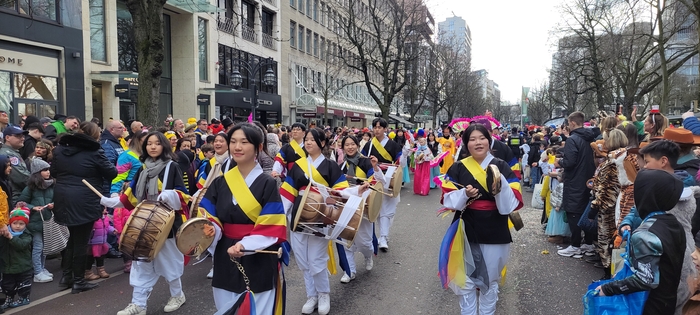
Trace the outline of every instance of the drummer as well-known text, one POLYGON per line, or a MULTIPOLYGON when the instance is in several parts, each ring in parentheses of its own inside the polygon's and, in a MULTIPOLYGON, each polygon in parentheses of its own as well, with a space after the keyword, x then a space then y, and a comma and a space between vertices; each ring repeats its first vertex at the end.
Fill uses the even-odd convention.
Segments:
POLYGON ((256 314, 278 314, 284 307, 281 266, 277 256, 268 254, 256 254, 248 251, 261 250, 276 251, 286 239, 286 219, 276 182, 271 176, 263 174, 262 168, 256 159, 257 154, 262 151, 263 141, 262 135, 256 126, 248 123, 241 123, 233 127, 228 134, 228 148, 237 165, 212 182, 201 201, 199 210, 215 224, 217 230, 215 241, 210 247, 214 257, 214 268, 212 284, 215 305, 219 313, 230 309, 246 289, 244 276, 233 261, 237 259, 249 280, 250 289, 254 294, 256 314))
MULTIPOLYGON (((371 181, 375 179, 386 185, 385 179, 378 165, 378 159, 374 156, 367 158, 358 153, 359 141, 354 135, 348 135, 342 139, 341 143, 345 156, 345 160, 341 165, 341 169, 345 174, 349 176, 348 181, 351 184, 361 184, 363 178, 371 181)), ((347 283, 354 279, 356 275, 356 267, 354 259, 355 253, 361 252, 365 259, 365 269, 369 271, 373 268, 373 257, 375 250, 373 242, 374 226, 364 215, 360 227, 355 236, 353 244, 350 248, 345 248, 345 252, 348 259, 350 271, 344 273, 340 280, 343 283, 347 283)))
POLYGON ((275 177, 285 176, 287 171, 291 168, 291 163, 301 158, 306 158, 306 153, 303 147, 304 145, 304 139, 306 128, 302 123, 294 123, 291 128, 291 136, 292 138, 289 143, 283 146, 275 158, 275 161, 271 175, 275 177))
MULTIPOLYGON (((323 152, 328 144, 329 139, 327 139, 323 130, 319 128, 310 128, 305 134, 304 148, 308 154, 306 158, 298 159, 288 171, 286 179, 280 190, 286 213, 291 213, 292 206, 299 207, 298 203, 306 187, 311 184, 310 177, 315 185, 320 185, 341 191, 349 186, 345 176, 338 165, 325 157, 323 152)), ((329 259, 328 250, 328 240, 322 237, 292 231, 290 243, 298 266, 304 274, 307 298, 307 302, 302 307, 302 314, 311 314, 317 307, 319 314, 324 315, 330 313, 330 288, 327 263, 329 259)), ((344 255, 344 251, 339 251, 337 255, 344 255)), ((358 193, 360 189, 351 189, 358 193)))
POLYGON ((142 168, 137 172, 129 187, 121 196, 111 198, 103 197, 101 201, 102 205, 112 208, 126 208, 132 211, 141 201, 148 200, 153 201, 160 200, 177 212, 173 226, 164 245, 151 262, 139 261, 134 261, 130 275, 130 283, 133 288, 133 293, 131 303, 116 315, 123 315, 146 314, 147 301, 154 286, 161 276, 165 278, 169 285, 171 296, 163 312, 172 312, 180 308, 185 302, 185 296, 182 289, 181 278, 184 268, 184 256, 177 248, 174 235, 183 222, 182 217, 183 210, 187 209, 187 203, 190 199, 182 177, 183 173, 174 161, 175 156, 167 138, 161 132, 151 132, 146 135, 142 145, 142 154, 140 159, 143 164, 142 168))
POLYGON ((498 286, 502 271, 509 257, 510 244, 512 240, 508 225, 508 214, 523 206, 519 180, 506 162, 492 156, 489 149, 493 140, 489 135, 487 128, 480 124, 475 124, 468 127, 464 132, 462 140, 470 156, 454 163, 447 172, 447 177, 455 182, 443 182, 443 206, 456 211, 453 222, 463 219, 467 238, 470 244, 478 244, 470 247, 475 260, 476 270, 467 278, 465 287, 450 286, 460 298, 460 306, 463 314, 477 314, 477 293, 480 314, 494 314, 498 297, 498 286), (500 171, 503 188, 494 195, 487 187, 487 172, 483 171, 490 165, 496 165, 500 171), (470 205, 466 206, 468 199, 476 198, 470 205), (478 261, 476 257, 483 257, 483 261, 478 261), (461 185, 458 190, 457 184, 461 185))
MULTIPOLYGON (((379 163, 388 164, 395 164, 399 167, 399 161, 402 154, 402 147, 388 137, 386 135, 388 124, 386 120, 382 118, 375 118, 372 123, 374 135, 374 138, 362 148, 362 153, 366 156, 372 156, 377 158, 379 163)), ((391 197, 386 195, 383 196, 382 205, 379 218, 379 231, 380 235, 378 241, 378 248, 384 252, 388 251, 388 247, 389 231, 393 221, 393 218, 396 212, 396 208, 400 200, 400 194, 395 197, 391 197)), ((401 189, 401 187, 393 187, 393 189, 401 189)))

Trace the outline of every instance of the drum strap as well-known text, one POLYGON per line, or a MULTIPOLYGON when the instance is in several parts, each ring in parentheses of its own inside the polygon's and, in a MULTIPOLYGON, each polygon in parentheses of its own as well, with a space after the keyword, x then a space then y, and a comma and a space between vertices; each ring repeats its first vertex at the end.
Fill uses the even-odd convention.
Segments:
MULTIPOLYGON (((489 191, 489 188, 487 184, 486 177, 487 179, 486 172, 482 167, 474 158, 470 156, 460 161, 467 169, 482 187, 487 191, 489 191)), ((490 153, 481 164, 488 165, 493 158, 493 157, 490 153)))
POLYGON ((296 161, 296 162, 306 174, 312 182, 315 182, 322 185, 326 187, 330 187, 328 183, 318 171, 306 158, 303 158, 296 161))
POLYGON ((260 214, 262 207, 252 193, 245 181, 237 166, 224 174, 226 182, 232 194, 236 199, 236 201, 241 209, 251 221, 256 222, 260 214))
POLYGON ((168 178, 170 167, 173 162, 171 159, 166 166, 162 183, 161 190, 161 191, 167 189, 168 178))

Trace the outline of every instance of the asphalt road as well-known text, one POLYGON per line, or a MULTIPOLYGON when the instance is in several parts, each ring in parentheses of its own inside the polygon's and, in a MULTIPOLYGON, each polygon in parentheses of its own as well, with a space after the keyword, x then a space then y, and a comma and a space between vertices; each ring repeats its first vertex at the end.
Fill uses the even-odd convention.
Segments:
MULTIPOLYGON (((426 197, 414 195, 408 185, 404 189, 391 234, 388 253, 379 252, 372 271, 365 271, 361 253, 357 255, 358 270, 357 279, 348 284, 339 283, 341 274, 331 275, 331 314, 459 314, 458 300, 452 291, 442 289, 437 273, 437 255, 441 241, 452 217, 440 218, 435 215, 439 205, 439 192, 436 188, 426 197)), ((505 286, 501 287, 497 314, 535 314, 539 315, 582 314, 581 298, 588 284, 602 275, 602 271, 583 261, 556 255, 556 246, 547 242, 539 222, 541 211, 525 207, 521 213, 526 228, 513 233, 514 238, 505 286), (550 254, 542 254, 545 249, 550 254)), ((107 271, 113 273, 112 277, 100 282, 99 289, 74 295, 68 291, 59 291, 57 283, 60 276, 60 260, 47 260, 47 267, 55 276, 55 282, 45 284, 37 283, 32 287, 32 304, 21 308, 7 310, 5 314, 49 314, 53 315, 100 314, 115 314, 130 302, 131 292, 127 275, 121 273, 122 259, 107 259, 107 271)), ((186 266, 182 280, 187 302, 175 314, 211 314, 215 313, 210 280, 205 279, 211 265, 209 259, 199 264, 186 266)), ((287 314, 299 314, 306 299, 302 275, 293 260, 287 270, 287 314)), ((149 301, 148 314, 161 314, 169 296, 167 284, 161 279, 154 289, 149 301)), ((525 202, 528 207, 531 194, 525 193, 525 202)))

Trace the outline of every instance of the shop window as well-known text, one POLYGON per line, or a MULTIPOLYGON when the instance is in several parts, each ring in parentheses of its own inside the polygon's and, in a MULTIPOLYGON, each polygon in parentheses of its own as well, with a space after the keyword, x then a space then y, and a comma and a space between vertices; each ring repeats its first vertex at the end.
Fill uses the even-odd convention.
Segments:
POLYGON ((106 62, 106 50, 105 27, 105 4, 104 0, 90 0, 89 3, 90 25, 90 36, 91 56, 93 60, 106 62))
POLYGON ((58 99, 58 79, 51 77, 47 77, 18 73, 14 73, 14 98, 30 99, 49 100, 54 101, 58 99))
POLYGON ((31 16, 33 18, 46 19, 58 22, 57 14, 58 10, 58 4, 56 0, 22 0, 18 1, 14 0, 6 0, 4 1, 0 1, 0 8, 3 8, 16 11, 20 14, 31 16))
POLYGON ((10 112, 11 107, 13 99, 13 95, 11 87, 11 77, 12 77, 10 72, 0 71, 0 110, 10 112))
POLYGON ((198 17, 198 40, 199 62, 199 81, 208 81, 208 60, 207 53, 208 55, 207 42, 207 20, 198 17))

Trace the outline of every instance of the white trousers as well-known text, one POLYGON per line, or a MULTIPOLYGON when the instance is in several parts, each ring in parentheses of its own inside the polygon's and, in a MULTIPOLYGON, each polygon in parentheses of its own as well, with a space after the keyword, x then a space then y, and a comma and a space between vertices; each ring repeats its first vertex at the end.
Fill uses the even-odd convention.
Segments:
POLYGON ((346 255, 351 272, 352 273, 356 273, 356 266, 354 258, 355 253, 361 252, 365 258, 372 257, 374 250, 373 246, 372 241, 373 224, 363 217, 358 230, 356 233, 353 244, 350 248, 345 248, 346 255))
MULTIPOLYGON (((499 282, 501 278, 501 272, 507 263, 509 255, 510 244, 481 244, 479 245, 483 255, 489 277, 489 286, 488 290, 481 290, 478 295, 479 306, 478 311, 478 315, 488 315, 495 314, 499 290, 499 282)), ((477 315, 477 293, 476 286, 470 278, 467 278, 466 288, 459 290, 461 312, 462 315, 477 315)))
POLYGON ((327 250, 329 241, 323 238, 296 232, 292 232, 290 242, 297 264, 304 275, 307 297, 318 296, 319 293, 330 293, 330 285, 328 275, 327 262, 329 258, 327 250))
MULTIPOLYGON (((223 314, 234 305, 241 295, 241 293, 236 293, 218 288, 213 288, 213 293, 215 305, 217 309, 216 315, 223 314)), ((273 314, 276 290, 274 287, 272 290, 256 293, 254 291, 254 298, 257 315, 266 315, 273 314)))
POLYGON ((379 237, 388 240, 389 233, 396 211, 397 206, 400 201, 400 195, 394 198, 384 195, 382 196, 382 204, 378 221, 379 221, 379 237))
POLYGON ((168 238, 165 243, 152 262, 133 261, 130 276, 130 284, 133 288, 132 303, 137 305, 143 308, 147 308, 147 301, 154 286, 161 276, 165 278, 169 285, 170 291, 172 297, 183 296, 182 285, 180 279, 184 271, 184 256, 177 248, 176 243, 174 238, 168 238))

